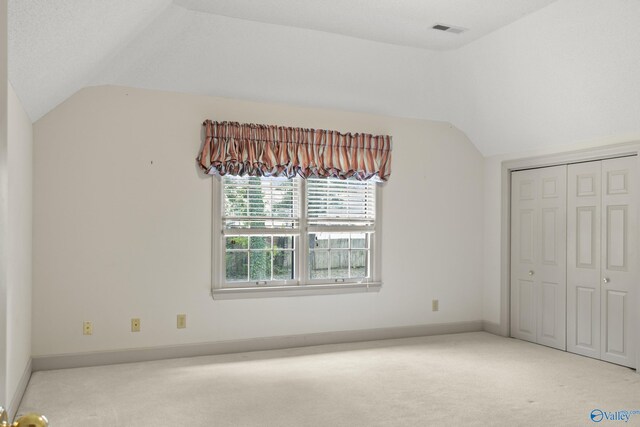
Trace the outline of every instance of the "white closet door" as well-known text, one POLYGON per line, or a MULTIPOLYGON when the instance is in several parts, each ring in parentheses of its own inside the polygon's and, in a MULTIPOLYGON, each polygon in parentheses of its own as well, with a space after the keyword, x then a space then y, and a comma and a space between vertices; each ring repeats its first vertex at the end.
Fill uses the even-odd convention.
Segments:
POLYGON ((511 335, 516 338, 536 342, 537 338, 536 303, 536 281, 535 270, 537 266, 538 229, 539 179, 538 170, 512 172, 512 179, 511 234, 512 238, 511 251, 511 335))
POLYGON ((600 231, 602 198, 601 176, 602 162, 597 161, 568 165, 567 254, 567 349, 571 352, 600 359, 600 324, 601 260, 600 231))
POLYGON ((539 263, 536 273, 540 281, 540 287, 538 291, 540 309, 538 313, 538 343, 564 350, 566 349, 566 192, 566 177, 567 165, 539 169, 541 190, 540 207, 540 234, 541 238, 539 263))
POLYGON ((638 291, 637 232, 637 192, 634 188, 636 182, 637 156, 570 165, 568 171, 567 306, 567 349, 572 352, 631 367, 636 367, 636 332, 638 291))
POLYGON ((566 349, 566 169, 566 165, 553 167, 514 172, 512 176, 512 215, 511 279, 512 292, 511 311, 512 336, 561 349, 566 349))
POLYGON ((638 164, 637 156, 617 159, 606 160, 602 162, 602 235, 601 248, 602 252, 601 303, 601 358, 607 361, 635 368, 636 362, 635 336, 637 325, 637 309, 638 275, 637 228, 636 175, 638 164))

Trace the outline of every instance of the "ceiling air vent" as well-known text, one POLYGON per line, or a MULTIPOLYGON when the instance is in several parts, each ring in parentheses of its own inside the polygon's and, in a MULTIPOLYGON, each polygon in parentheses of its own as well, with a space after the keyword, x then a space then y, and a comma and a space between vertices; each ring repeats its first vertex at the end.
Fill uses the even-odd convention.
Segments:
POLYGON ((459 27, 440 24, 436 24, 432 26, 432 29, 457 34, 463 33, 464 32, 468 30, 465 28, 459 27))

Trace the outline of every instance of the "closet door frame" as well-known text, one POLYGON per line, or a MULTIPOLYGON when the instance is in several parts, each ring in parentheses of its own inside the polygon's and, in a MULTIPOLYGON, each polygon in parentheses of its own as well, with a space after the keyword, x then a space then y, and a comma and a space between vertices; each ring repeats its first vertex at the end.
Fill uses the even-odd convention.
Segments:
MULTIPOLYGON (((484 329, 490 332, 507 337, 511 336, 511 327, 510 323, 511 315, 510 309, 511 293, 510 266, 511 244, 511 219, 510 215, 511 199, 511 172, 520 170, 599 160, 630 156, 636 156, 637 167, 640 171, 640 140, 625 143, 610 145, 603 147, 585 149, 511 160, 506 160, 501 163, 501 213, 500 246, 501 271, 500 276, 500 320, 499 324, 484 321, 484 329)), ((640 292, 636 292, 637 296, 634 307, 635 317, 635 324, 640 324, 640 292)), ((640 374, 640 351, 636 351, 636 372, 640 374)), ((635 344, 640 347, 640 326, 635 332, 635 344)), ((640 173, 638 173, 635 180, 636 188, 640 188, 640 173)), ((636 200, 640 200, 640 194, 636 194, 636 200)), ((636 237, 640 243, 640 236, 636 237)))

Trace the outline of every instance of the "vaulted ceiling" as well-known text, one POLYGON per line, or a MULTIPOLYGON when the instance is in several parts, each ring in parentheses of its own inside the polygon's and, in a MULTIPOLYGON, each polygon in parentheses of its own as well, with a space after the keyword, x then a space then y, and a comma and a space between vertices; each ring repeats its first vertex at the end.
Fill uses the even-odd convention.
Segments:
POLYGON ((175 3, 191 10, 266 23, 309 29, 398 45, 428 49, 442 50, 460 47, 549 4, 556 0, 492 0, 488 1, 468 0, 405 0, 401 1, 387 0, 272 0, 266 1, 244 0, 175 0, 175 3), (446 24, 464 28, 465 32, 456 36, 432 29, 434 24, 446 24))
POLYGON ((448 121, 463 129, 484 155, 534 149, 560 141, 571 142, 606 135, 612 125, 631 133, 640 129, 631 125, 638 85, 627 83, 640 61, 636 41, 640 41, 640 3, 636 0, 490 0, 264 0, 9 0, 9 79, 31 118, 34 122, 84 86, 110 84, 378 113, 390 115, 448 121), (579 132, 581 113, 591 118, 587 129, 602 109, 611 116, 584 135, 579 132), (587 105, 570 105, 571 122, 562 133, 559 106, 574 99, 587 105), (463 34, 443 33, 430 28, 437 23, 468 28, 463 34), (560 127, 545 133, 536 126, 542 122, 560 127), (598 59, 625 65, 625 71, 613 69, 598 59), (602 83, 608 72, 617 83, 602 83))

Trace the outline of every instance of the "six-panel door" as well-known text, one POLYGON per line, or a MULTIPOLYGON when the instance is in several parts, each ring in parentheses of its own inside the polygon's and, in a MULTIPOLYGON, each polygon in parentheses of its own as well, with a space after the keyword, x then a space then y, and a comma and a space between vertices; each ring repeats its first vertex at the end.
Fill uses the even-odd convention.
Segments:
POLYGON ((602 186, 601 181, 602 161, 568 165, 568 189, 567 258, 568 262, 567 275, 567 349, 571 352, 600 359, 601 329, 600 325, 601 275, 601 224, 602 186))
POLYGON ((602 255, 601 270, 602 274, 601 287, 601 359, 630 367, 635 367, 635 343, 637 303, 637 255, 637 204, 635 200, 637 192, 634 188, 636 181, 637 156, 602 161, 602 217, 601 226, 602 236, 601 247, 602 255))
POLYGON ((566 349, 566 323, 565 319, 566 301, 566 165, 554 167, 514 172, 512 176, 512 204, 511 215, 512 221, 511 278, 512 298, 511 302, 512 336, 561 349, 566 349))

